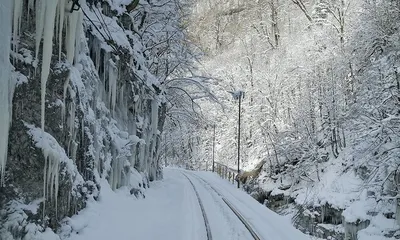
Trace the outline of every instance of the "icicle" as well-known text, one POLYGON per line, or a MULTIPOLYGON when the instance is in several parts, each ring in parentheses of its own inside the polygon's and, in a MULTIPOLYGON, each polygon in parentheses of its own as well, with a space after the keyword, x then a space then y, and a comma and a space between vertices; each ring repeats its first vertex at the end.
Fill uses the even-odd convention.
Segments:
POLYGON ((92 41, 94 41, 93 45, 96 56, 95 61, 96 59, 95 63, 97 72, 99 72, 100 66, 101 50, 100 44, 98 39, 97 41, 97 38, 93 38, 95 39, 92 41))
POLYGON ((60 156, 59 156, 58 152, 49 150, 47 149, 43 149, 43 153, 45 161, 44 169, 43 182, 43 196, 44 200, 43 211, 43 219, 45 216, 46 202, 49 197, 52 202, 54 199, 56 214, 57 214, 58 195, 59 185, 60 156))
POLYGON ((110 185, 113 191, 114 190, 117 188, 117 155, 116 150, 114 144, 111 144, 112 163, 112 167, 110 172, 111 174, 109 178, 110 180, 110 185))
POLYGON ((79 18, 79 12, 75 11, 71 13, 70 13, 68 17, 68 23, 66 39, 66 40, 67 60, 72 64, 74 59, 75 53, 75 47, 77 30, 77 26, 79 18))
POLYGON ((58 191, 59 185, 58 187, 59 181, 59 166, 60 162, 59 161, 60 157, 58 153, 54 152, 51 152, 53 153, 49 155, 49 159, 48 161, 50 167, 50 162, 51 164, 51 168, 49 167, 49 171, 48 175, 50 176, 47 184, 49 185, 50 191, 50 198, 52 201, 54 196, 54 202, 56 205, 56 213, 57 211, 58 191))
POLYGON ((148 173, 148 163, 149 155, 151 144, 151 134, 152 130, 148 128, 148 123, 146 123, 146 128, 145 139, 146 145, 144 147, 144 155, 142 160, 144 164, 144 168, 146 173, 148 173))
POLYGON ((43 184, 43 199, 44 197, 43 206, 43 220, 45 217, 46 201, 46 197, 47 179, 47 168, 48 152, 45 150, 43 150, 43 152, 45 163, 44 167, 43 184))
POLYGON ((131 166, 133 166, 131 167, 135 166, 136 161, 135 154, 136 156, 135 148, 136 150, 136 145, 133 145, 131 148, 131 152, 130 161, 129 161, 131 166))
POLYGON ((61 122, 63 128, 65 122, 66 108, 66 104, 67 88, 68 90, 70 76, 69 75, 64 83, 63 88, 63 102, 61 110, 61 122))
POLYGON ((156 99, 154 99, 153 101, 152 99, 151 112, 151 119, 152 133, 153 135, 157 135, 158 127, 158 103, 156 99))
POLYGON ((58 205, 58 198, 59 182, 59 164, 60 164, 58 160, 56 163, 54 179, 55 193, 55 207, 56 217, 57 219, 58 208, 57 203, 58 205))
POLYGON ((47 179, 46 180, 46 189, 48 197, 50 197, 50 200, 52 200, 53 193, 52 182, 53 177, 54 167, 55 163, 50 159, 48 159, 47 179))
POLYGON ((142 171, 145 169, 143 168, 144 166, 145 153, 146 145, 144 144, 140 144, 139 149, 140 147, 139 152, 139 170, 142 171))
POLYGON ((41 126, 44 131, 45 124, 45 103, 46 87, 49 74, 50 70, 50 67, 52 52, 54 29, 55 21, 55 17, 57 6, 58 1, 54 0, 46 0, 45 2, 46 6, 45 7, 46 21, 44 25, 43 34, 44 41, 43 42, 43 58, 42 62, 41 83, 41 126))
POLYGON ((124 97, 124 86, 122 85, 118 92, 119 96, 118 101, 118 105, 121 112, 121 116, 124 121, 127 119, 127 107, 125 106, 124 97))
POLYGON ((0 4, 0 26, 2 33, 0 36, 0 65, 2 69, 0 71, 0 140, 0 187, 4 184, 5 170, 7 157, 8 145, 9 128, 11 120, 10 107, 12 103, 9 89, 11 88, 10 84, 11 76, 11 65, 9 61, 10 51, 11 36, 12 32, 11 28, 12 24, 12 0, 2 0, 2 4, 0 4))
POLYGON ((68 86, 68 89, 70 94, 71 100, 69 112, 69 117, 67 121, 67 126, 69 130, 69 133, 70 137, 68 142, 68 146, 67 148, 71 158, 75 161, 76 159, 76 155, 77 145, 75 139, 76 139, 77 131, 75 131, 75 117, 76 105, 75 103, 76 99, 76 94, 70 86, 68 86))
POLYGON ((67 205, 67 212, 70 212, 71 206, 71 196, 73 191, 72 187, 68 194, 67 205))
MULTIPOLYGON (((149 169, 149 165, 148 162, 152 163, 154 160, 154 155, 156 144, 158 129, 158 103, 156 99, 153 99, 151 105, 151 121, 149 133, 147 137, 146 144, 147 142, 148 147, 147 152, 146 159, 149 159, 146 162, 147 169, 149 173, 154 169, 149 169)), ((150 167, 154 167, 154 164, 150 164, 150 167)))
MULTIPOLYGON (((75 11, 68 14, 68 22, 66 34, 66 42, 67 60, 72 64, 74 64, 74 59, 78 56, 78 51, 77 47, 80 42, 80 34, 82 30, 82 23, 83 19, 81 11, 75 11)), ((62 117, 62 121, 64 124, 65 115, 66 93, 69 85, 70 77, 69 75, 64 84, 63 100, 62 117)), ((60 0, 61 5, 65 6, 65 0, 60 0), (64 5, 62 4, 64 1, 64 5)), ((67 5, 69 9, 72 7, 72 3, 67 5)), ((61 39, 60 41, 60 58, 61 56, 61 39)), ((59 36, 61 37, 62 32, 59 36)))
POLYGON ((118 159, 114 159, 113 170, 114 172, 113 177, 114 175, 113 184, 113 190, 114 190, 118 189, 119 181, 119 161, 118 159))
POLYGON ((78 61, 79 54, 81 47, 81 39, 83 31, 83 15, 82 11, 78 11, 78 18, 76 28, 75 41, 75 45, 74 62, 77 63, 78 61))
POLYGON ((72 143, 71 159, 75 162, 76 162, 76 157, 77 153, 78 145, 74 140, 72 143))
MULTIPOLYGON (((68 15, 67 29, 66 34, 66 45, 67 59, 72 65, 73 63, 74 56, 75 50, 75 38, 76 30, 77 16, 77 12, 75 11, 68 15)), ((69 87, 70 76, 68 76, 64 83, 63 100, 62 117, 62 121, 64 124, 65 114, 66 96, 68 87, 69 87)), ((61 45, 60 47, 60 55, 61 53, 61 45)))
POLYGON ((99 173, 101 172, 100 167, 100 140, 98 135, 99 129, 99 124, 96 120, 95 122, 94 127, 94 143, 95 157, 94 161, 95 167, 99 173))
POLYGON ((40 44, 43 34, 44 23, 44 19, 46 12, 46 1, 48 0, 37 0, 36 5, 36 35, 35 54, 35 61, 38 61, 38 59, 40 44))
POLYGON ((116 104, 117 85, 118 75, 118 70, 115 63, 110 59, 109 62, 109 88, 108 99, 112 113, 114 113, 116 104))
POLYGON ((58 31, 59 49, 59 61, 61 61, 61 56, 63 39, 62 36, 64 26, 65 10, 66 5, 65 0, 59 0, 59 5, 58 10, 59 14, 58 19, 58 31))
POLYGON ((22 12, 23 0, 14 0, 14 8, 13 27, 13 50, 16 54, 18 51, 18 38, 20 34, 21 20, 22 12))
MULTIPOLYGON (((105 89, 106 83, 105 85, 106 81, 107 77, 108 77, 106 73, 110 72, 109 71, 109 66, 110 54, 109 52, 105 52, 104 55, 103 62, 103 66, 104 72, 103 70, 102 76, 101 76, 104 89, 105 89)), ((104 95, 102 100, 106 103, 109 103, 109 101, 106 101, 108 100, 104 98, 107 97, 104 95)), ((106 91, 105 92, 106 94, 106 91)))
POLYGON ((75 117, 76 103, 75 105, 76 98, 76 94, 74 90, 70 87, 68 87, 71 99, 71 101, 70 116, 68 125, 71 136, 74 135, 75 129, 75 117))

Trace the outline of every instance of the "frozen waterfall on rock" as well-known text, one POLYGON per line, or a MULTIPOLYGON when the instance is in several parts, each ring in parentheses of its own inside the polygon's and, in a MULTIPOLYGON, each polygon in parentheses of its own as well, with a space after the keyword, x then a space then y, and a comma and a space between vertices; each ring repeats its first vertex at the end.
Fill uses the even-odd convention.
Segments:
POLYGON ((10 50, 12 13, 12 0, 2 0, 0 7, 0 53, 0 120, 0 186, 4 183, 5 171, 7 157, 8 141, 8 133, 11 120, 10 118, 11 114, 12 96, 10 95, 11 81, 11 65, 9 61, 10 50))

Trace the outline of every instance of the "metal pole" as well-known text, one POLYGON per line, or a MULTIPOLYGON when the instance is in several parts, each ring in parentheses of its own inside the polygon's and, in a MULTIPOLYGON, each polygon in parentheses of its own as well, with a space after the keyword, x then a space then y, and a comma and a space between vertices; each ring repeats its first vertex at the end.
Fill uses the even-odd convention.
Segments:
POLYGON ((214 169, 215 153, 215 123, 213 126, 213 148, 212 152, 213 150, 212 157, 212 170, 214 173, 214 169))
POLYGON ((165 167, 167 167, 167 134, 165 134, 164 145, 164 155, 165 167))
MULTIPOLYGON (((240 172, 240 134, 241 116, 241 103, 242 93, 240 93, 239 98, 239 102, 238 125, 238 150, 237 148, 238 154, 237 152, 238 158, 237 163, 237 167, 238 175, 240 172)), ((238 176, 237 183, 237 187, 240 188, 240 181, 238 176)))

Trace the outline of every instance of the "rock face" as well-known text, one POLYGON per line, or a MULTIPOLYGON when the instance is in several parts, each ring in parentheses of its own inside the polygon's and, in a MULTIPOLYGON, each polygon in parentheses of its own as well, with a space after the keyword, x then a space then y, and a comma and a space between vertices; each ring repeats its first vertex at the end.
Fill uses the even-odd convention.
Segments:
POLYGON ((325 204, 319 207, 311 207, 297 206, 299 210, 297 212, 293 219, 294 224, 297 228, 306 233, 325 239, 329 237, 332 239, 344 239, 344 229, 342 225, 342 209, 337 209, 327 204, 325 204))
MULTIPOLYGON (((394 224, 396 208, 393 206, 393 202, 378 204, 373 197, 377 193, 370 191, 362 191, 358 200, 351 199, 350 204, 342 208, 332 203, 337 204, 344 200, 340 199, 340 192, 338 192, 338 199, 330 199, 324 202, 313 202, 314 198, 319 200, 322 196, 317 196, 322 192, 315 192, 319 185, 310 186, 307 191, 307 195, 308 199, 303 199, 299 202, 299 188, 294 185, 284 185, 284 173, 279 177, 266 175, 261 172, 259 174, 253 175, 244 182, 243 188, 254 198, 267 207, 276 212, 284 215, 288 214, 292 216, 292 222, 294 226, 303 232, 323 239, 342 240, 354 240, 361 239, 358 233, 367 231, 370 225, 373 227, 384 221, 391 222, 394 224)), ((389 237, 398 236, 397 227, 393 230, 385 231, 382 235, 389 237)))
MULTIPOLYGON (((87 198, 97 198, 100 190, 100 179, 107 179, 113 190, 127 185, 137 197, 143 195, 143 189, 148 187, 148 182, 162 177, 158 154, 161 134, 165 119, 164 91, 158 80, 167 78, 162 63, 148 63, 159 53, 153 49, 148 50, 146 44, 155 44, 156 39, 148 40, 152 32, 144 29, 158 20, 158 16, 151 11, 149 3, 144 1, 141 8, 129 14, 124 12, 124 5, 113 5, 113 1, 80 1, 80 7, 73 6, 71 0, 16 0, 9 4, 13 10, 7 21, 13 22, 13 46, 10 60, 14 68, 10 82, 16 85, 10 106, 12 110, 11 125, 9 129, 7 163, 1 175, 5 182, 0 187, 0 239, 19 239, 35 235, 48 227, 55 230, 60 227, 60 221, 84 208, 87 198)), ((3 77, 0 81, 9 81, 3 77)))

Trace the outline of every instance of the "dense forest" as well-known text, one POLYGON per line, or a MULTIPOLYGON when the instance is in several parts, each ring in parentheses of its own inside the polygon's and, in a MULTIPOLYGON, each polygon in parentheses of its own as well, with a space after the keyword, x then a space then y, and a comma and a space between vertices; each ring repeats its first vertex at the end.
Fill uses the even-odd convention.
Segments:
POLYGON ((0 0, 0 239, 43 239, 50 235, 57 239, 67 239, 75 230, 69 219, 87 207, 88 201, 97 201, 105 185, 115 191, 121 189, 138 198, 143 198, 150 182, 163 179, 163 167, 175 166, 198 170, 213 170, 212 161, 227 168, 236 169, 239 150, 241 172, 236 178, 245 190, 262 204, 283 215, 290 216, 294 225, 303 232, 325 239, 396 239, 400 237, 400 169, 400 0, 392 0, 132 0, 0 0))
POLYGON ((215 124, 215 161, 236 170, 237 163, 238 101, 233 99, 229 92, 240 90, 245 91, 241 113, 241 144, 240 149, 241 167, 246 171, 241 178, 248 192, 271 208, 285 214, 292 211, 294 223, 301 229, 321 237, 334 236, 338 238, 355 239, 359 230, 370 226, 358 236, 376 235, 390 237, 397 235, 399 217, 399 120, 400 61, 399 28, 400 1, 340 0, 270 0, 248 1, 211 0, 194 2, 188 25, 191 40, 205 53, 199 64, 199 74, 212 77, 211 88, 219 98, 219 104, 198 100, 207 121, 200 125, 185 125, 187 134, 182 134, 181 127, 165 133, 167 139, 175 139, 175 143, 168 153, 172 162, 179 164, 190 159, 194 169, 210 169, 213 152, 213 128, 215 124))

